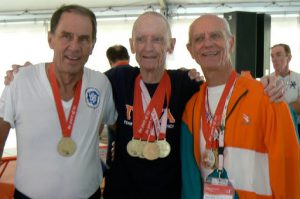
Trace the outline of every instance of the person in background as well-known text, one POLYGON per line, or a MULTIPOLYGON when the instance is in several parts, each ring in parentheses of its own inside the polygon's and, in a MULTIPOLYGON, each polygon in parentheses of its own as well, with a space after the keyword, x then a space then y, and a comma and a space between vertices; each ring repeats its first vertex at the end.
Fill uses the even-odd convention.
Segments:
POLYGON ((273 65, 275 71, 270 75, 272 76, 276 76, 283 81, 286 89, 285 94, 284 93, 285 100, 295 111, 298 117, 297 124, 298 133, 299 135, 300 123, 300 74, 289 69, 289 64, 291 60, 292 56, 290 47, 286 44, 277 44, 271 47, 271 58, 273 65))
MULTIPOLYGON (((112 68, 114 67, 129 66, 130 57, 126 48, 122 45, 115 45, 111 46, 107 49, 106 54, 108 60, 111 67, 112 68)), ((117 128, 113 125, 109 126, 108 127, 108 147, 106 159, 106 163, 108 166, 109 167, 111 166, 112 158, 112 152, 113 144, 115 140, 116 133, 115 128, 117 128)))
MULTIPOLYGON (((113 45, 106 50, 106 56, 111 67, 127 66, 131 66, 129 64, 130 58, 127 50, 124 46, 120 45, 113 45)), ((108 126, 108 146, 106 158, 106 163, 109 167, 111 166, 112 158, 112 146, 116 136, 115 126, 108 126)))
POLYGON ((124 65, 127 66, 129 65, 130 57, 126 48, 122 45, 113 45, 107 49, 106 54, 108 60, 111 67, 124 66, 124 65))
POLYGON ((193 59, 201 66, 206 82, 201 85, 199 92, 195 94, 187 104, 183 115, 181 135, 181 156, 183 185, 182 190, 182 199, 216 198, 222 195, 228 198, 266 198, 300 198, 300 160, 299 147, 294 126, 289 109, 286 103, 272 103, 269 98, 264 92, 263 86, 252 78, 239 76, 233 68, 230 58, 235 41, 232 35, 227 21, 215 15, 205 14, 198 18, 191 24, 189 32, 189 40, 187 47, 193 59))
POLYGON ((102 124, 113 124, 118 116, 115 109, 110 82, 105 75, 86 68, 85 64, 93 50, 96 40, 96 17, 92 11, 79 5, 65 5, 55 11, 51 19, 48 41, 50 47, 54 52, 53 61, 49 63, 43 63, 21 69, 11 84, 5 87, 1 97, 0 106, 0 157, 2 157, 3 150, 10 128, 16 128, 17 144, 17 166, 15 176, 15 199, 42 198, 70 199, 89 198, 97 199, 101 197, 100 184, 102 180, 102 173, 99 154, 99 134, 102 124))

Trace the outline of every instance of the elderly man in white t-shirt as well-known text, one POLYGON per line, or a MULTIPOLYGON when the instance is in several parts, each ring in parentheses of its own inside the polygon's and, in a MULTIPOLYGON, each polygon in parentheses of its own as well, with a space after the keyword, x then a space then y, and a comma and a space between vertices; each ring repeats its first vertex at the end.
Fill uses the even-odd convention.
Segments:
POLYGON ((273 66, 275 70, 271 75, 279 77, 279 79, 281 79, 285 85, 286 90, 285 91, 285 99, 288 104, 293 108, 298 116, 298 131, 300 128, 300 78, 300 74, 289 69, 289 64, 291 60, 292 56, 290 47, 286 44, 277 44, 271 47, 271 57, 273 65, 273 66))

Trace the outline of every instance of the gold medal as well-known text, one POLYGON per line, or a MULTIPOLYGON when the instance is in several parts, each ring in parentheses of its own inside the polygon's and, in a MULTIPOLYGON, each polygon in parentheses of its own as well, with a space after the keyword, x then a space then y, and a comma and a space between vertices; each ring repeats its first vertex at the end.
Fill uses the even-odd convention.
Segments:
POLYGON ((166 141, 166 139, 162 140, 158 140, 157 143, 157 144, 159 147, 159 152, 160 150, 159 156, 160 158, 164 158, 168 156, 170 154, 171 148, 170 144, 166 141))
POLYGON ((138 157, 137 147, 139 140, 135 139, 132 139, 132 140, 128 142, 127 147, 127 151, 130 156, 134 157, 138 157))
POLYGON ((145 158, 143 152, 144 148, 147 143, 147 141, 144 141, 140 140, 139 143, 138 148, 137 146, 138 157, 144 159, 145 158))
POLYGON ((160 153, 159 148, 159 147, 156 142, 147 142, 145 146, 144 147, 143 153, 144 157, 148 160, 154 160, 158 158, 159 158, 160 153))
POLYGON ((76 116, 77 110, 79 106, 80 96, 82 84, 82 78, 76 83, 74 95, 72 105, 70 109, 71 110, 67 118, 66 118, 63 107, 62 103, 62 99, 60 93, 60 89, 56 80, 56 75, 55 77, 54 70, 55 66, 52 62, 49 67, 49 78, 51 87, 53 94, 60 124, 61 128, 61 131, 63 135, 57 146, 57 150, 60 155, 66 157, 72 156, 75 153, 76 149, 76 145, 74 141, 73 141, 71 137, 72 131, 76 116))
POLYGON ((73 155, 75 153, 76 149, 76 145, 74 141, 73 141, 71 137, 62 137, 57 146, 58 153, 63 156, 65 157, 69 157, 73 155))
POLYGON ((213 169, 216 161, 216 158, 214 153, 212 149, 206 149, 202 156, 202 162, 205 168, 209 169, 213 169))

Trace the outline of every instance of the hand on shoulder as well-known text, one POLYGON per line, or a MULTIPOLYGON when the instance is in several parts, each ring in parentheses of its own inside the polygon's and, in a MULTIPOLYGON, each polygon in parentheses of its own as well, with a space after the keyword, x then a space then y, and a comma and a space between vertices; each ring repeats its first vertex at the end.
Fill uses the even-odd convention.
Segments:
POLYGON ((5 80, 4 78, 4 83, 5 85, 9 85, 13 80, 14 76, 14 74, 18 73, 20 67, 24 67, 32 65, 32 63, 28 61, 26 62, 22 65, 14 64, 13 63, 12 68, 11 70, 7 70, 6 73, 5 80))
POLYGON ((276 102, 280 102, 285 101, 285 96, 284 98, 285 90, 285 85, 283 80, 278 79, 278 77, 274 76, 269 76, 269 75, 261 78, 260 82, 261 82, 264 88, 265 92, 270 98, 271 101, 276 102))

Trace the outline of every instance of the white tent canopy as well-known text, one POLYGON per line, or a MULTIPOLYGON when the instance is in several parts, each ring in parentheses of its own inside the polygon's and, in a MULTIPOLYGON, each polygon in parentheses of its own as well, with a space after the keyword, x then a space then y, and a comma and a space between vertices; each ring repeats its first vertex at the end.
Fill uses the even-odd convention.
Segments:
MULTIPOLYGON (((193 16, 205 13, 220 13, 238 11, 261 12, 269 14, 300 14, 300 0, 219 0, 140 0, 77 0, 76 3, 90 8, 95 12, 98 18, 126 17, 135 16, 149 9, 156 10, 160 10, 169 17, 180 16, 193 16)), ((67 0, 53 0, 49 1, 43 0, 22 0, 17 1, 7 0, 1 0, 0 13, 0 22, 20 21, 29 20, 44 20, 49 18, 54 10, 64 4, 73 4, 75 1, 67 0)))

